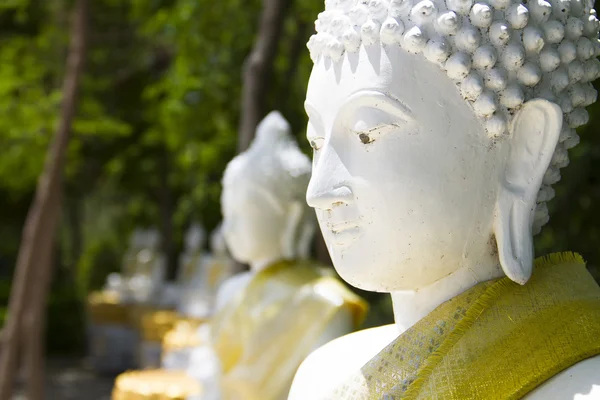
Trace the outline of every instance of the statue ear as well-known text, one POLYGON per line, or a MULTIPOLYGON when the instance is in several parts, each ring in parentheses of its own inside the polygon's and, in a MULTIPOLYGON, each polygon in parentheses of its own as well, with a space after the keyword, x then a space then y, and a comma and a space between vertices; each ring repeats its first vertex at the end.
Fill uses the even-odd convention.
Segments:
POLYGON ((562 126, 562 111, 558 105, 542 99, 535 99, 527 102, 516 115, 510 128, 510 137, 505 168, 500 178, 499 196, 497 201, 494 228, 501 266, 508 277, 519 284, 525 284, 531 275, 533 263, 533 243, 532 226, 537 196, 545 173, 552 158, 562 126))

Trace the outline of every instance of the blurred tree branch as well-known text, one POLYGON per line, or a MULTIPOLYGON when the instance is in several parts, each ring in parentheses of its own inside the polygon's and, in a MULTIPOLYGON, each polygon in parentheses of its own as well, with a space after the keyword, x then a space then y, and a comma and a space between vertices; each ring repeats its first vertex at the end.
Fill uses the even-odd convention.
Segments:
POLYGON ((238 134, 238 152, 244 151, 249 145, 254 136, 256 127, 265 113, 265 100, 272 77, 273 63, 276 57, 278 45, 282 35, 283 25, 286 13, 293 0, 263 0, 263 5, 257 37, 253 49, 244 64, 241 112, 238 134))

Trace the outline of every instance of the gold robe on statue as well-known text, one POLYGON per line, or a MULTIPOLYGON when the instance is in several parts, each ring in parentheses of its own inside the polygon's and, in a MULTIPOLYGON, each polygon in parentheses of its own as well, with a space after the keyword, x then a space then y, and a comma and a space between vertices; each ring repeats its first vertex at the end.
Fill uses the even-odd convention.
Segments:
POLYGON ((314 348, 334 316, 343 308, 348 308, 354 316, 355 329, 361 324, 367 307, 366 303, 350 291, 327 270, 319 268, 307 262, 284 261, 270 266, 254 276, 250 282, 212 321, 213 346, 221 362, 222 371, 221 382, 221 392, 224 400, 260 400, 285 399, 294 374, 301 362, 314 348))
POLYGON ((552 255, 536 260, 533 277, 523 287, 505 278, 484 282, 444 303, 396 339, 326 399, 360 400, 441 399, 445 400, 494 399, 519 399, 553 376, 580 361, 600 354, 600 289, 585 268, 585 263, 579 255, 570 253, 552 255))

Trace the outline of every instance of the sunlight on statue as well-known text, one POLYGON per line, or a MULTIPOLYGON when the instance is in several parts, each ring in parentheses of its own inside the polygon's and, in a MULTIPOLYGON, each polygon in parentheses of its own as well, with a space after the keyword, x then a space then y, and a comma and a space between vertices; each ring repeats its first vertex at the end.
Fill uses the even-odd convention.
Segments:
POLYGON ((314 150, 313 173, 306 197, 314 209, 334 264, 340 275, 355 287, 392 294, 396 325, 372 329, 343 337, 314 352, 304 363, 294 381, 290 399, 348 398, 373 399, 385 398, 548 398, 548 393, 562 393, 563 398, 600 391, 600 380, 590 374, 600 366, 599 352, 600 292, 577 254, 560 254, 533 261, 533 237, 549 219, 546 204, 555 195, 551 186, 560 179, 559 169, 568 165, 567 150, 580 141, 574 129, 588 122, 586 107, 596 101, 597 94, 591 84, 600 74, 599 22, 589 0, 537 0, 523 4, 509 0, 475 3, 470 0, 328 0, 316 23, 317 32, 307 44, 315 64, 309 82, 305 106, 309 119, 307 137, 314 150), (559 341, 568 353, 547 355, 559 341), (428 349, 418 348, 416 336, 429 343, 428 349), (576 314, 566 310, 574 302, 581 303, 576 314), (548 340, 549 350, 538 350, 536 344, 548 340), (566 326, 585 326, 571 331, 560 330, 566 326), (501 350, 518 358, 502 359, 501 350))

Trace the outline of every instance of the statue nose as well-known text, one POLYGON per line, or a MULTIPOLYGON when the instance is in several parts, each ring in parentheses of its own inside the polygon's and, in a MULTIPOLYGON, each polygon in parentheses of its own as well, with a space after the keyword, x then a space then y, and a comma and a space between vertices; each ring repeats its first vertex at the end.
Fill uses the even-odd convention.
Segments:
POLYGON ((331 143, 327 143, 321 150, 321 153, 315 161, 310 182, 307 191, 307 202, 310 207, 321 209, 328 210, 340 205, 352 203, 353 199, 353 195, 351 187, 348 183, 350 176, 346 168, 331 143))

